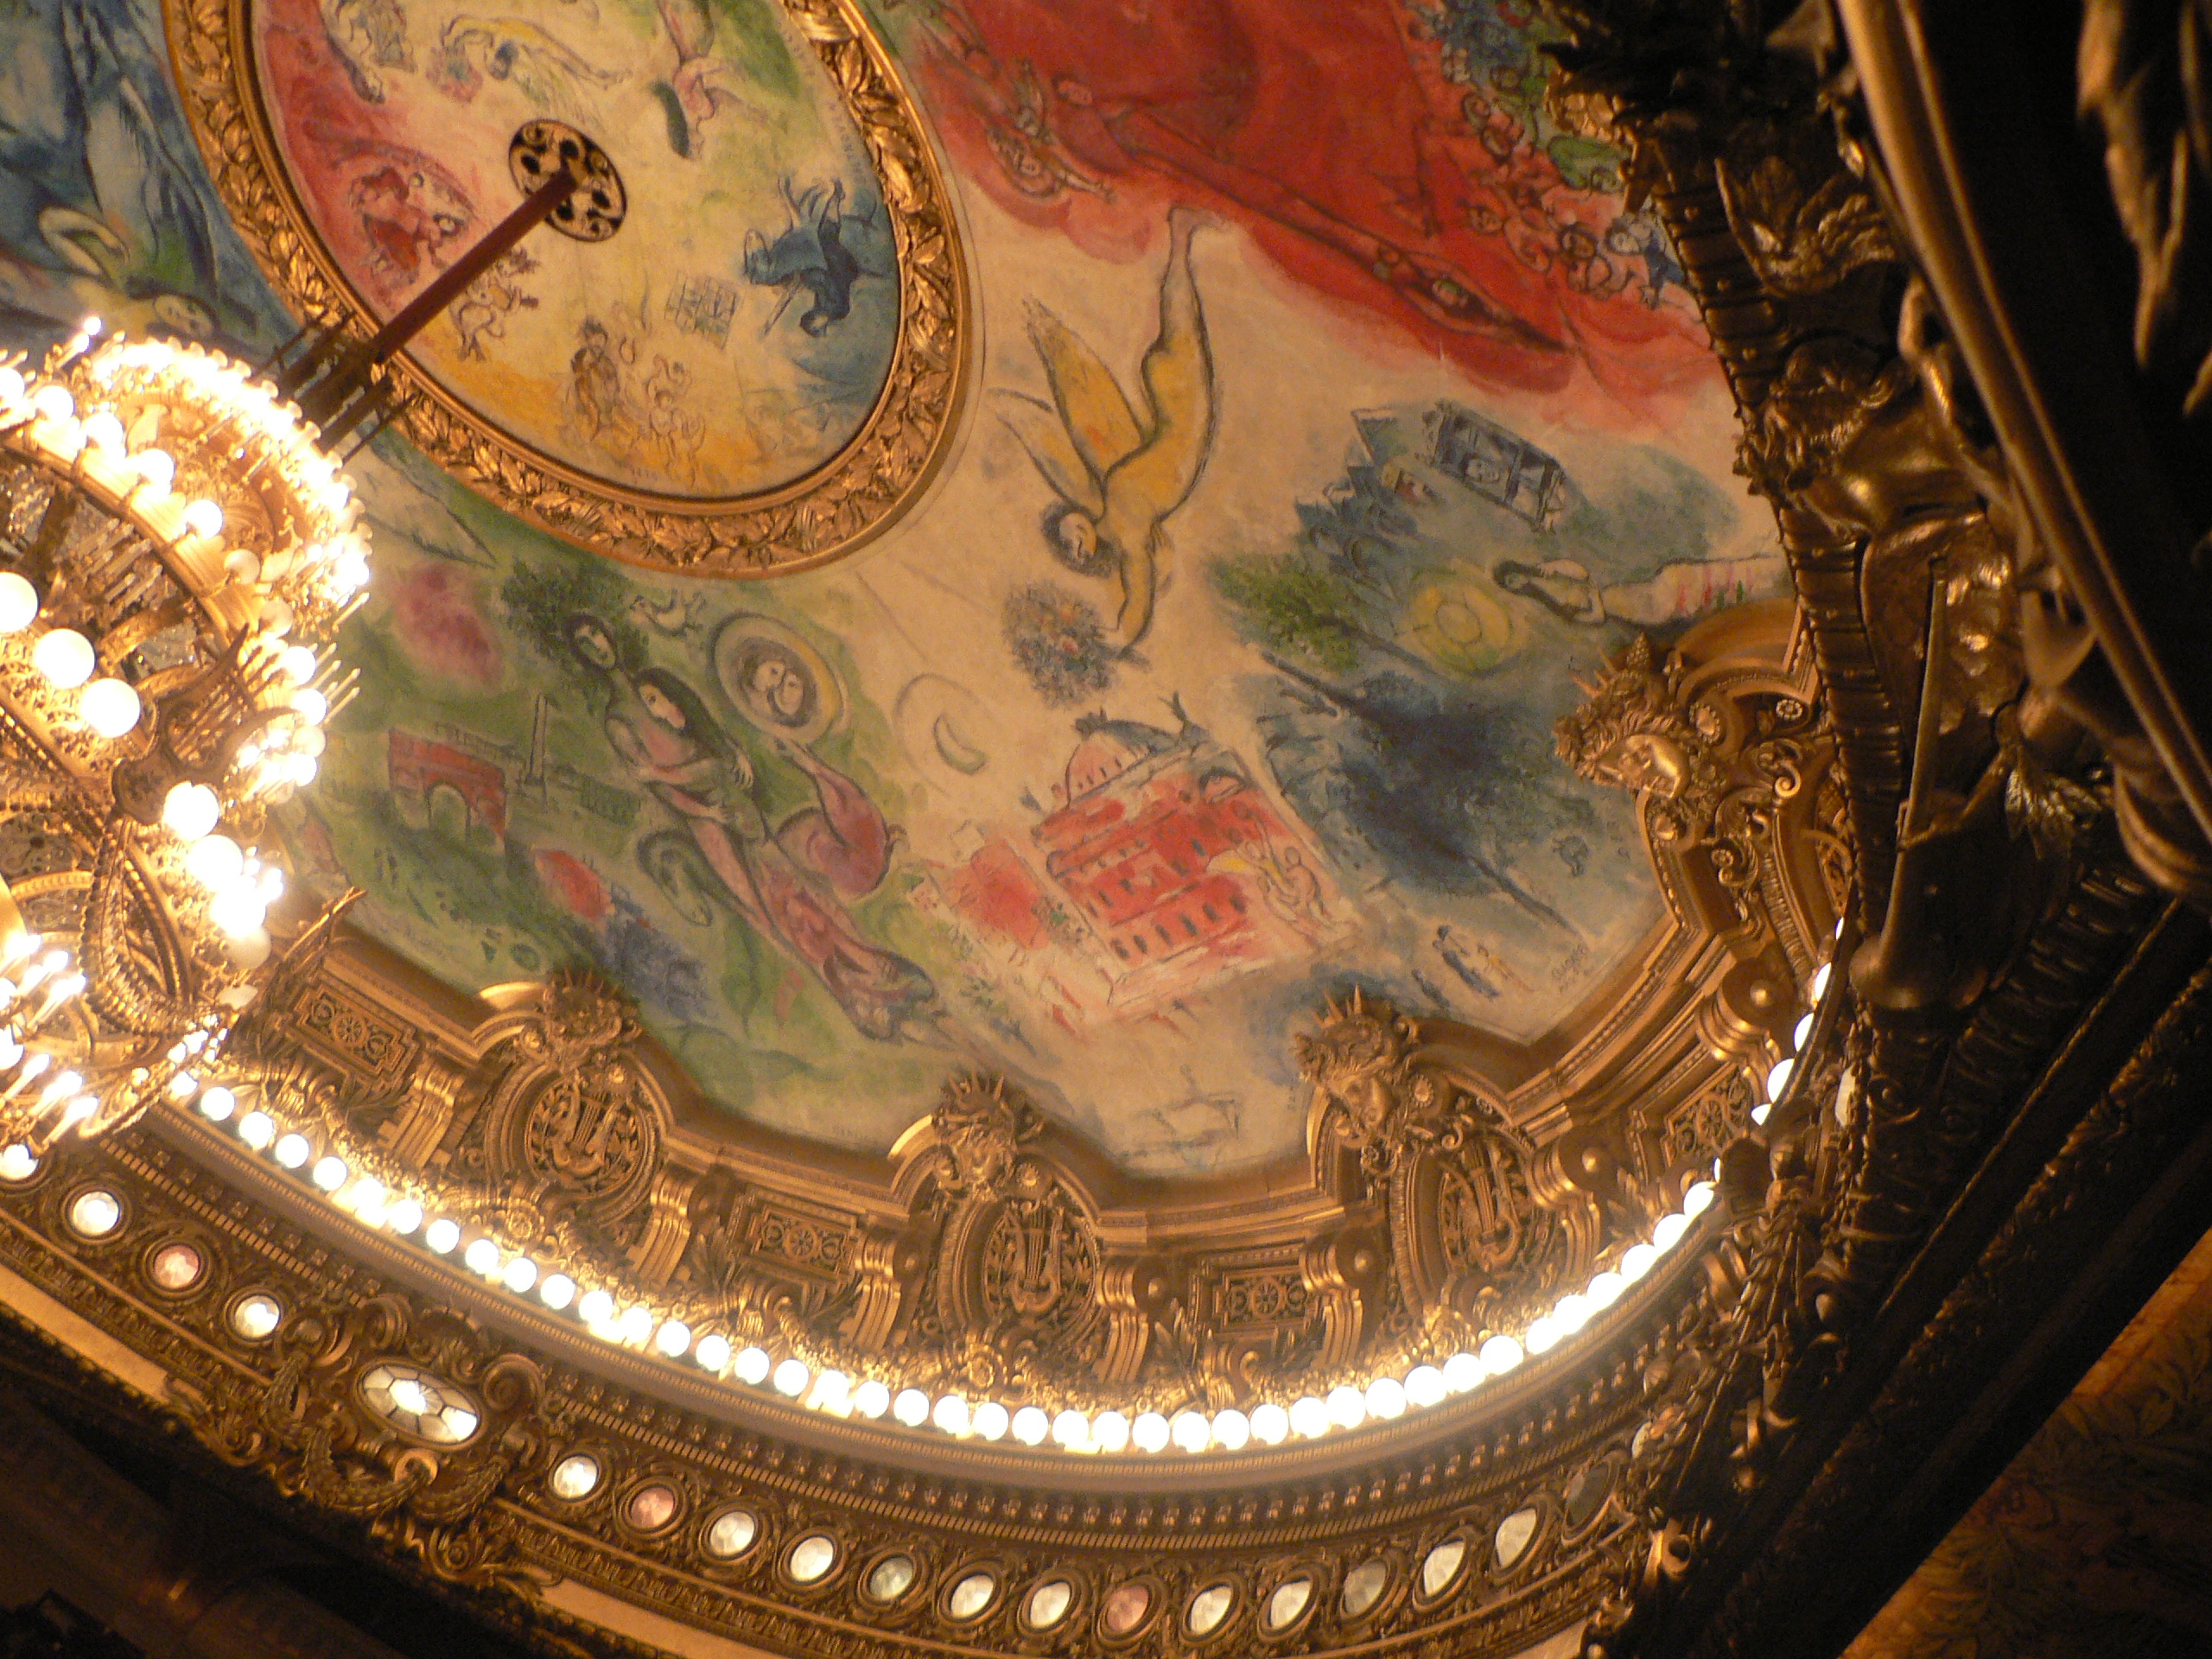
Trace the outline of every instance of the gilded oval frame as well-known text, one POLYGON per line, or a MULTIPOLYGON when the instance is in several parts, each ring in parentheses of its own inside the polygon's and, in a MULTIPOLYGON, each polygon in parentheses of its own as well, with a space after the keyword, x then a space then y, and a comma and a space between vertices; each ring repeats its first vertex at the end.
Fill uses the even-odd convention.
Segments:
MULTIPOLYGON (((973 308, 966 260, 943 169, 919 111, 855 0, 777 0, 818 58, 858 130, 890 215, 898 257, 899 321, 889 368, 870 412, 842 450, 798 480, 760 493, 694 502, 622 486, 571 467, 493 426, 403 353, 392 365, 409 396, 395 424, 449 475, 520 518, 569 541, 637 565, 692 577, 760 577, 818 566, 853 550, 890 525, 922 494, 947 454, 969 388, 973 308)), ((257 80, 247 0, 162 0, 174 71, 191 130, 237 232, 284 305, 300 317, 341 316, 372 327, 376 315, 321 241, 282 164, 257 80)))

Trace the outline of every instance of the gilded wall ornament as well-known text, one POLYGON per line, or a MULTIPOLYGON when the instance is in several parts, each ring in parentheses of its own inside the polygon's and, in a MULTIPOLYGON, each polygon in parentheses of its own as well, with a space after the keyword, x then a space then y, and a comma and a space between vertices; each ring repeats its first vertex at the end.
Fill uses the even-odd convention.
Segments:
POLYGON ((485 1178, 493 1190, 528 1202, 548 1214, 569 1211, 601 1228, 627 1235, 647 1203, 658 1173, 669 1109, 633 1051, 641 1033, 633 1010, 618 992, 590 975, 567 972, 548 981, 536 1003, 487 1022, 480 1033, 502 1069, 484 1109, 481 1153, 485 1178))
MULTIPOLYGON (((1477 1340, 1544 1306, 1588 1275, 1606 1238, 1594 1194, 1543 1170, 1544 1155, 1451 1072, 1448 1048, 1424 1041, 1422 1025, 1356 991, 1344 1005, 1328 1004, 1315 1030, 1295 1038, 1300 1072, 1314 1088, 1307 1137, 1318 1160, 1333 1142, 1355 1150, 1371 1187, 1383 1201, 1399 1300, 1438 1331, 1477 1340)), ((1357 1247, 1348 1261, 1358 1278, 1357 1247)))
POLYGON ((454 1315, 421 1312, 404 1299, 387 1295, 363 1302, 328 1301, 289 1313, 274 1338, 273 1369, 244 1386, 213 1389, 179 1382, 174 1407, 202 1442, 226 1462, 262 1471, 288 1497, 364 1525, 374 1540, 452 1583, 529 1592, 537 1587, 514 1557, 510 1531, 487 1515, 487 1506, 515 1481, 543 1472, 559 1431, 560 1414, 547 1400, 541 1370, 521 1355, 500 1352, 480 1332, 454 1315))

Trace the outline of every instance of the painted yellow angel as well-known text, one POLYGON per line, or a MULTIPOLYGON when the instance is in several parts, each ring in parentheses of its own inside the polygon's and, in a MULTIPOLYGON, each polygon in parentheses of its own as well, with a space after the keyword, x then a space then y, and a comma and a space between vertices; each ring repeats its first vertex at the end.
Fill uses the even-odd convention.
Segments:
POLYGON ((1180 205, 1169 213, 1170 248, 1160 288, 1159 327, 1139 366, 1145 405, 1141 417, 1100 356, 1041 303, 1029 307, 1028 331, 1052 388, 1052 402, 1007 391, 998 393, 1000 413, 1060 500, 1043 520, 1048 545, 1058 561, 1081 575, 1118 580, 1122 598, 1110 642, 1125 652, 1143 639, 1151 626, 1166 540, 1164 522, 1189 497, 1206 465, 1216 423, 1212 360, 1190 255, 1191 239, 1203 217, 1180 205))

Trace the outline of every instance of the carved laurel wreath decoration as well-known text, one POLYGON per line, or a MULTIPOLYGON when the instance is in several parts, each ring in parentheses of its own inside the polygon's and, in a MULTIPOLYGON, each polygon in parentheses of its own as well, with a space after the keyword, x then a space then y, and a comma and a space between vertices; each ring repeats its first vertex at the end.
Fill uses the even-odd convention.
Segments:
MULTIPOLYGON (((833 460, 793 484, 752 495, 695 503, 673 502, 582 475, 526 446, 471 411, 403 355, 391 365, 406 395, 397 424, 412 442, 448 473, 501 505, 563 537, 631 563, 693 576, 762 576, 830 562, 885 528, 923 491, 943 457, 965 394, 971 315, 967 273, 944 182, 921 116, 854 0, 780 0, 799 33, 812 45, 857 127, 888 209, 897 251, 900 319, 890 369, 877 402, 858 433, 833 460)), ((302 317, 369 319, 367 306, 342 277, 284 175, 255 77, 248 0, 163 0, 165 17, 182 103, 218 191, 244 241, 289 308, 302 317)))

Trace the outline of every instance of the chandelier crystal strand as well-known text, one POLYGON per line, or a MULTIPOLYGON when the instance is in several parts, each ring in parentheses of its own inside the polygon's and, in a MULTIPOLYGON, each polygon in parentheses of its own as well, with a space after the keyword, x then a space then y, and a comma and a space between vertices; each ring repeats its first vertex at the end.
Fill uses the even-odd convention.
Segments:
POLYGON ((365 597, 369 547, 350 486, 295 408, 244 365, 195 345, 107 339, 92 320, 35 370, 16 357, 0 363, 0 790, 14 815, 35 818, 64 859, 0 872, 0 1140, 41 1154, 66 1131, 92 1138, 132 1121, 156 1099, 190 1100, 194 1072, 217 1061, 232 1020, 256 995, 272 953, 267 912, 284 890, 266 811, 314 779, 327 722, 353 695, 333 650, 340 628, 365 597))

